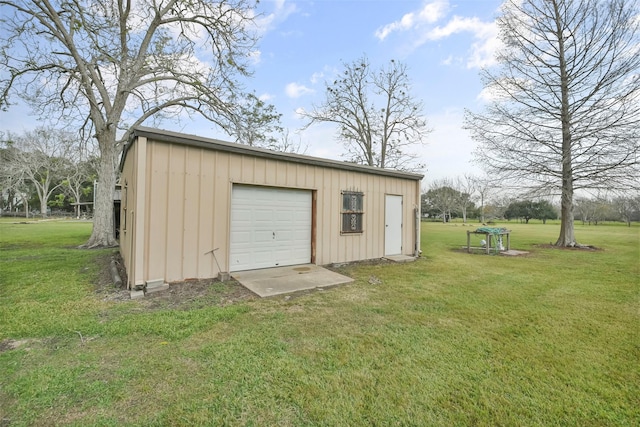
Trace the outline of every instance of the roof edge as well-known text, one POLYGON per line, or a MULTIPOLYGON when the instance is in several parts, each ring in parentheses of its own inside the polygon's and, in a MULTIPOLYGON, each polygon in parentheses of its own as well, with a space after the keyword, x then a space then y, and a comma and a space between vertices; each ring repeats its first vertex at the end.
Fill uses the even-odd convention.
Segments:
POLYGON ((362 165, 293 153, 281 152, 208 138, 160 129, 139 126, 133 128, 130 139, 124 147, 119 167, 121 172, 127 154, 136 137, 145 137, 152 140, 221 151, 270 159, 293 162, 316 166, 320 166, 338 169, 394 177, 419 181, 423 179, 423 174, 414 173, 362 165))

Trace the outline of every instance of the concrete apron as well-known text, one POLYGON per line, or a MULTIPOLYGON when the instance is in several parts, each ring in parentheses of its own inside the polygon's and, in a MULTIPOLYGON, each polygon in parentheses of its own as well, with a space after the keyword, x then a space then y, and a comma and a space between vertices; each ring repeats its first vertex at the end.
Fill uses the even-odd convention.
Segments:
POLYGON ((237 272, 232 273, 231 276, 247 288, 261 297, 266 297, 290 293, 298 291, 319 288, 352 282, 354 279, 347 277, 312 264, 299 265, 237 272))

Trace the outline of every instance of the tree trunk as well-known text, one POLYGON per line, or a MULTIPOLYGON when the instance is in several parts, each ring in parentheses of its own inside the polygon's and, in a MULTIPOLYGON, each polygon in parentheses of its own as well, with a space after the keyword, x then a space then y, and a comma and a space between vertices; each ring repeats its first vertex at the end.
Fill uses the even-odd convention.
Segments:
POLYGON ((575 238, 574 229, 573 206, 573 185, 572 181, 566 182, 563 179, 563 184, 561 200, 561 228, 559 237, 555 245, 558 246, 570 246, 572 247, 577 245, 575 238))
POLYGON ((40 197, 40 206, 41 216, 42 218, 46 218, 47 216, 47 199, 46 195, 44 195, 40 197))
POLYGON ((561 115, 562 135, 562 178, 561 201, 561 228, 559 237, 555 245, 558 246, 576 246, 574 230, 573 205, 573 174, 571 120, 568 77, 565 55, 564 35, 560 13, 558 4, 554 3, 554 8, 556 16, 556 27, 558 39, 558 54, 560 62, 561 115))
POLYGON ((118 153, 115 144, 115 132, 108 131, 98 138, 101 154, 98 166, 98 184, 95 196, 93 227, 92 233, 87 243, 81 246, 83 248, 92 248, 109 247, 118 246, 114 234, 113 197, 116 181, 116 168, 118 153))

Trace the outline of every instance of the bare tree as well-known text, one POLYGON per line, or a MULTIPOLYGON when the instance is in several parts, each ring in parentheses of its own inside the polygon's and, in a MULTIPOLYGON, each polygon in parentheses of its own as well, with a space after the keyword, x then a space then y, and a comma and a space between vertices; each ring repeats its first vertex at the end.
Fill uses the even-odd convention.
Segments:
POLYGON ((47 203, 53 192, 62 186, 62 180, 70 164, 69 158, 76 145, 74 140, 69 133, 61 130, 40 128, 34 131, 26 132, 22 136, 8 137, 12 148, 6 167, 6 173, 13 176, 16 182, 29 182, 35 190, 40 203, 40 211, 43 218, 47 216, 47 203))
POLYGON ((225 126, 231 135, 235 136, 237 143, 246 144, 252 146, 268 148, 272 148, 278 144, 278 136, 283 133, 283 129, 280 123, 281 114, 276 111, 274 106, 266 103, 254 94, 248 94, 242 99, 238 99, 238 95, 233 95, 232 105, 236 109, 236 113, 227 117, 228 122, 225 126))
POLYGON ((620 196, 615 198, 612 202, 614 208, 619 216, 620 219, 626 223, 630 228, 632 219, 634 215, 640 208, 640 197, 636 196, 635 198, 628 196, 620 196))
POLYGON ((223 127, 228 124, 227 118, 237 113, 230 100, 242 89, 237 77, 249 76, 247 65, 255 40, 251 27, 254 15, 250 0, 187 1, 171 0, 107 0, 99 2, 44 0, 0 0, 3 18, 0 22, 0 29, 5 37, 0 44, 0 63, 4 69, 0 85, 0 106, 6 109, 10 95, 21 94, 45 117, 57 117, 67 122, 76 117, 78 128, 97 139, 100 153, 98 172, 100 184, 96 200, 93 232, 85 247, 111 246, 116 244, 113 234, 113 191, 116 181, 116 167, 123 145, 129 138, 131 128, 149 120, 180 119, 181 115, 200 115, 223 127))
POLYGON ((422 144, 424 138, 429 131, 426 126, 426 120, 422 114, 423 103, 411 96, 411 86, 406 65, 392 59, 387 66, 374 71, 367 58, 363 57, 351 63, 344 63, 344 71, 332 82, 326 83, 326 99, 310 111, 302 113, 310 120, 308 125, 319 122, 337 123, 339 138, 345 143, 347 160, 360 164, 384 168, 390 168, 402 170, 419 170, 425 166, 417 163, 417 155, 411 150, 416 146, 422 144))
POLYGON ((79 158, 67 168, 62 185, 63 192, 71 198, 75 204, 75 208, 76 218, 79 219, 81 212, 81 201, 83 196, 87 190, 87 183, 92 180, 92 176, 95 176, 95 159, 85 159, 79 158))
POLYGON ((577 246, 574 233, 573 212, 574 191, 585 188, 626 188, 638 186, 640 126, 640 22, 637 2, 633 0, 508 0, 503 7, 503 14, 498 20, 503 48, 497 57, 500 66, 497 70, 485 69, 482 74, 487 93, 493 98, 484 113, 467 112, 466 125, 480 145, 476 153, 478 160, 490 168, 490 173, 500 179, 539 194, 561 195, 561 230, 556 246, 577 246))
POLYGON ((473 186, 478 195, 480 202, 480 213, 481 217, 480 219, 481 223, 485 223, 485 205, 489 198, 489 197, 496 188, 496 184, 486 176, 482 177, 475 176, 471 176, 467 178, 473 183, 473 186))
POLYGON ((305 154, 309 145, 303 144, 299 134, 298 134, 296 139, 291 135, 289 129, 284 129, 280 137, 280 140, 273 143, 273 145, 266 147, 274 150, 284 152, 301 154, 305 154))
POLYGON ((458 176, 455 180, 455 189, 459 191, 459 196, 457 202, 463 216, 463 223, 467 223, 467 212, 468 208, 474 204, 473 201, 474 194, 476 191, 476 180, 472 176, 468 175, 461 176, 463 177, 458 176))
POLYGON ((28 195, 29 191, 27 182, 24 173, 16 168, 14 162, 16 147, 11 139, 11 135, 6 135, 2 132, 2 138, 0 142, 0 195, 4 201, 6 197, 6 208, 12 212, 17 208, 18 200, 22 200, 25 211, 25 217, 29 217, 28 195))

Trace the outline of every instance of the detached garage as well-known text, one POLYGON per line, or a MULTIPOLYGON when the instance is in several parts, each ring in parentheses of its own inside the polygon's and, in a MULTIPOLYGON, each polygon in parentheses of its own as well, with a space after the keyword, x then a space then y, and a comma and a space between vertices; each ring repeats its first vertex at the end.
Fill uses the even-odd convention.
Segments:
POLYGON ((121 176, 120 247, 127 273, 129 288, 152 290, 171 282, 194 278, 211 278, 223 273, 311 263, 321 265, 379 258, 395 255, 419 256, 420 182, 423 175, 369 167, 343 162, 268 150, 161 130, 140 127, 135 129, 129 142, 125 147, 120 165, 121 176))

